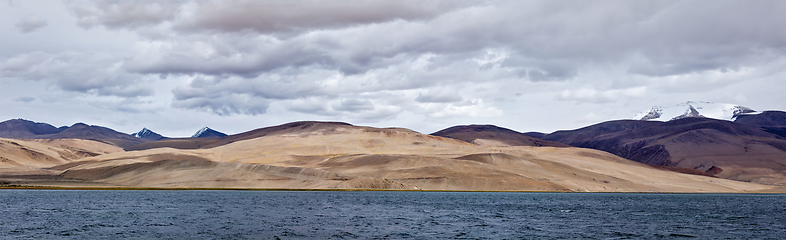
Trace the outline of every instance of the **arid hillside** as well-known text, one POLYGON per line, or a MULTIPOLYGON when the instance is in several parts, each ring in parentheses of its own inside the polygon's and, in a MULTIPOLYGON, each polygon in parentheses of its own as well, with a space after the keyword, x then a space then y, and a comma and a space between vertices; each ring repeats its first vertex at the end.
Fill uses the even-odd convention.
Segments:
POLYGON ((721 120, 705 118, 684 118, 667 122, 624 120, 606 122, 571 131, 558 131, 545 136, 544 139, 563 143, 578 147, 602 150, 629 159, 648 164, 707 171, 721 178, 769 184, 786 184, 786 138, 761 127, 721 120))
POLYGON ((431 135, 452 138, 483 146, 533 146, 564 147, 569 147, 571 145, 545 140, 522 133, 513 130, 492 125, 463 125, 459 126, 454 126, 431 134, 431 135))
POLYGON ((102 186, 181 188, 243 188, 352 189, 370 189, 526 191, 656 192, 738 192, 767 190, 770 186, 664 171, 593 149, 541 147, 485 147, 453 139, 422 134, 407 129, 359 127, 341 123, 299 122, 252 131, 234 136, 233 140, 215 139, 210 148, 193 149, 157 148, 135 151, 108 153, 44 168, 54 177, 38 180, 23 176, 3 177, 4 181, 14 183, 62 186, 91 184, 102 186))

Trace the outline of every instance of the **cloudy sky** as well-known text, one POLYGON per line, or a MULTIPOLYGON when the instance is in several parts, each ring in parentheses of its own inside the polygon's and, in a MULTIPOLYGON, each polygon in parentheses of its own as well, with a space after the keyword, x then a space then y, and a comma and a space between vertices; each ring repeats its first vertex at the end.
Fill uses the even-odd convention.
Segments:
POLYGON ((341 121, 374 127, 406 127, 426 134, 457 124, 493 124, 524 132, 572 129, 607 120, 628 118, 655 105, 671 105, 688 100, 734 103, 758 110, 786 110, 786 1, 455 1, 276 0, 272 1, 59 1, 1 0, 0 13, 0 120, 23 118, 59 126, 82 122, 131 133, 147 127, 166 136, 189 136, 204 125, 229 134, 300 120, 341 121))

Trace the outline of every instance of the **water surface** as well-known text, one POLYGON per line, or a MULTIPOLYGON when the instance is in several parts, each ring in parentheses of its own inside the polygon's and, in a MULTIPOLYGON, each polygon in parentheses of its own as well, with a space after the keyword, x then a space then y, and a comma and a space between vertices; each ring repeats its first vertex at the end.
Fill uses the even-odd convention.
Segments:
POLYGON ((772 194, 635 194, 601 193, 490 193, 468 192, 331 192, 245 191, 152 191, 0 190, 0 237, 4 239, 103 239, 107 238, 222 239, 348 239, 363 238, 386 239, 429 239, 433 238, 482 239, 597 238, 602 239, 691 238, 713 239, 734 238, 780 239, 786 236, 786 195, 772 194))

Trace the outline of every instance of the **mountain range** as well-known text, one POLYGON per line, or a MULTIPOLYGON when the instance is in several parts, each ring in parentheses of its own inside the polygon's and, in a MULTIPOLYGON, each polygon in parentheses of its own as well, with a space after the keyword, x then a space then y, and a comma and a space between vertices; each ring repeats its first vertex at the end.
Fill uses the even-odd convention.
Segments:
POLYGON ((463 125, 451 127, 426 135, 408 129, 363 127, 339 122, 296 122, 261 128, 238 134, 227 135, 205 127, 189 138, 166 138, 146 128, 134 134, 124 134, 108 128, 80 123, 58 128, 48 124, 16 119, 0 123, 0 170, 0 180, 17 175, 16 181, 61 185, 79 178, 80 184, 113 186, 170 187, 357 188, 461 190, 632 191, 671 191, 668 186, 679 191, 736 191, 769 188, 719 181, 725 179, 778 186, 786 182, 786 112, 776 111, 755 112, 748 108, 736 106, 728 109, 749 109, 732 114, 733 121, 710 118, 711 107, 690 103, 685 112, 699 112, 686 117, 673 117, 671 121, 643 120, 623 120, 609 121, 578 129, 550 133, 522 132, 492 125, 463 125), (696 182, 716 182, 724 187, 703 185, 696 182), (713 175, 715 180, 702 179, 713 175), (704 190, 693 187, 702 185, 704 190))
POLYGON ((634 120, 651 120, 666 121, 692 117, 700 117, 709 118, 732 121, 740 116, 757 112, 750 108, 738 105, 739 104, 722 103, 718 103, 702 101, 687 101, 671 106, 655 106, 640 113, 633 117, 634 120))

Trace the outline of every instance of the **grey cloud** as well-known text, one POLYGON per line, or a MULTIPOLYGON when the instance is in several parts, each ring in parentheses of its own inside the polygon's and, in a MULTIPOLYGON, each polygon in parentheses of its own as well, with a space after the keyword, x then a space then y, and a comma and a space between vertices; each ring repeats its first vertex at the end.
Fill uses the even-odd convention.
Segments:
MULTIPOLYGON (((680 77, 710 71, 733 71, 763 66, 786 55, 786 23, 781 10, 786 3, 755 1, 743 2, 721 1, 623 1, 581 2, 543 1, 431 2, 389 1, 357 2, 317 2, 295 1, 267 2, 238 1, 140 2, 95 2, 71 5, 82 25, 129 29, 143 35, 152 28, 161 33, 159 38, 140 42, 128 58, 120 62, 123 70, 141 74, 191 76, 195 79, 172 90, 176 107, 205 110, 223 115, 265 113, 267 105, 255 105, 257 100, 266 103, 283 100, 297 102, 287 107, 291 111, 333 116, 384 113, 384 100, 368 98, 368 93, 412 90, 406 101, 425 103, 456 103, 441 111, 442 116, 463 116, 493 109, 489 97, 484 97, 488 104, 471 107, 457 104, 477 97, 477 92, 461 91, 466 99, 454 92, 439 93, 439 87, 463 83, 497 85, 531 82, 535 84, 586 84, 561 88, 569 90, 557 95, 556 100, 599 103, 612 103, 637 94, 636 88, 669 76, 677 87, 696 81, 680 77), (640 83, 624 80, 627 85, 596 86, 591 84, 604 81, 586 73, 599 69, 619 71, 618 79, 637 78, 647 79, 640 83), (355 109, 349 100, 346 106, 339 99, 357 100, 355 109), (303 99, 321 99, 314 103, 303 99)), ((113 80, 106 81, 114 88, 101 88, 69 81, 50 80, 65 89, 85 92, 114 89, 134 89, 113 80)), ((33 79, 36 73, 26 73, 33 79)))
POLYGON ((28 103, 36 100, 36 98, 34 97, 22 97, 14 99, 14 101, 28 103))
POLYGON ((269 74, 254 78, 246 78, 231 76, 198 76, 193 78, 190 83, 178 86, 172 91, 176 99, 186 99, 202 97, 217 97, 226 94, 246 94, 257 98, 283 100, 284 99, 293 99, 314 96, 331 96, 332 94, 326 89, 319 85, 320 75, 314 76, 307 74, 295 74, 291 75, 281 74, 269 74))
POLYGON ((128 73, 117 67, 121 60, 117 57, 99 53, 69 52, 58 54, 51 54, 40 52, 34 52, 17 55, 0 62, 0 76, 36 81, 45 81, 63 90, 68 91, 99 95, 126 97, 148 96, 152 95, 153 90, 146 86, 137 84, 142 76, 128 73))
POLYGON ((20 32, 25 33, 29 33, 39 29, 48 25, 49 24, 47 20, 34 16, 30 15, 26 17, 17 22, 15 25, 19 30, 20 32))
POLYGON ((208 111, 221 116, 230 116, 235 114, 254 115, 262 114, 266 113, 270 103, 270 101, 243 94, 223 94, 219 95, 202 97, 178 98, 172 102, 172 107, 184 109, 191 109, 208 111))
POLYGON ((374 105, 368 100, 353 99, 346 99, 348 100, 343 100, 339 103, 332 106, 332 108, 340 111, 351 112, 358 112, 371 110, 375 109, 374 105))
POLYGON ((200 30, 211 30, 221 32, 250 30, 262 33, 293 33, 306 32, 318 29, 332 29, 399 20, 420 20, 432 18, 447 11, 466 5, 468 1, 417 1, 413 0, 381 1, 352 1, 348 0, 330 1, 312 1, 302 0, 271 2, 240 0, 224 2, 207 2, 197 5, 192 17, 176 23, 178 28, 189 31, 200 30))
POLYGON ((786 50, 786 33, 776 30, 786 28, 784 16, 779 11, 784 3, 758 2, 670 1, 648 2, 615 1, 601 2, 531 1, 527 2, 501 1, 469 4, 448 2, 423 2, 395 1, 378 1, 347 4, 332 2, 296 2, 217 1, 213 2, 188 2, 189 9, 152 2, 114 3, 98 2, 86 8, 95 10, 96 14, 81 14, 86 22, 94 21, 109 26, 129 26, 170 22, 172 32, 204 29, 212 32, 172 36, 162 39, 162 48, 147 49, 148 56, 137 56, 125 66, 140 73, 208 74, 213 75, 230 74, 251 77, 280 68, 319 67, 337 70, 345 74, 362 74, 370 70, 382 69, 430 54, 445 56, 462 56, 468 53, 477 54, 488 48, 508 49, 512 55, 503 65, 530 69, 519 73, 534 81, 564 80, 578 76, 580 67, 601 64, 624 64, 636 56, 646 59, 630 67, 630 73, 652 76, 665 76, 717 69, 734 68, 758 64, 761 52, 771 52, 773 57, 781 56, 786 50), (275 32, 297 32, 287 38, 280 38, 275 32))
POLYGON ((76 16, 78 20, 78 24, 83 27, 105 26, 109 28, 125 28, 130 29, 160 24, 162 22, 174 19, 180 11, 181 5, 186 1, 164 1, 142 0, 133 0, 129 1, 73 1, 69 3, 69 7, 76 16))
POLYGON ((150 106, 155 102, 142 100, 138 98, 127 98, 122 100, 112 101, 95 101, 88 103, 92 106, 99 109, 105 109, 117 112, 130 113, 153 113, 159 110, 161 110, 156 107, 150 106))
POLYGON ((287 106, 287 110, 297 112, 310 114, 323 115, 333 115, 329 110, 326 103, 323 99, 309 98, 304 99, 300 99, 295 101, 291 103, 287 106))

